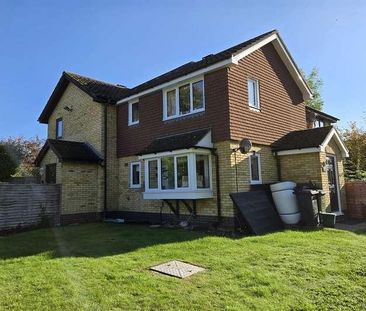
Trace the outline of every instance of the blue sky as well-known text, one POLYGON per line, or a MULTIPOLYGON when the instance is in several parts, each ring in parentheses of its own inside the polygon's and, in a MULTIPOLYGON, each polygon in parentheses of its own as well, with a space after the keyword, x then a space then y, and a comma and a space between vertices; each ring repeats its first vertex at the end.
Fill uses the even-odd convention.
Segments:
POLYGON ((325 102, 324 110, 342 119, 341 126, 352 120, 362 121, 362 112, 366 110, 366 102, 364 97, 366 64, 366 1, 244 1, 188 1, 39 1, 0 0, 0 137, 21 135, 27 137, 38 135, 45 138, 47 126, 38 124, 37 119, 64 69, 110 82, 133 86, 191 60, 199 60, 202 56, 219 51, 273 29, 278 29, 297 64, 308 73, 314 65, 319 68, 320 75, 324 82, 323 95, 325 102))

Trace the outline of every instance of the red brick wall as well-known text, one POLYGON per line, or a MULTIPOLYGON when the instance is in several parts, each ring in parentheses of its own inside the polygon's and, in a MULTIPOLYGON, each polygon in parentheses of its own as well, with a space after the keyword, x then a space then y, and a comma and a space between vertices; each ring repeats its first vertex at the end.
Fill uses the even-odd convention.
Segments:
POLYGON ((366 181, 353 181, 351 182, 346 182, 346 187, 347 209, 347 216, 352 217, 350 218, 366 219, 366 181))
POLYGON ((303 100, 302 93, 288 71, 272 44, 268 44, 242 59, 237 66, 232 66, 229 71, 229 89, 230 111, 231 139, 239 140, 244 137, 251 139, 254 143, 267 145, 270 144, 290 131, 307 129, 305 107, 303 100), (260 98, 260 112, 251 110, 248 105, 247 82, 248 78, 259 80, 260 98))
POLYGON ((119 157, 134 155, 147 146, 150 142, 159 137, 187 132, 193 130, 207 128, 211 128, 213 141, 216 142, 229 139, 228 87, 227 84, 227 67, 215 72, 205 75, 205 98, 206 106, 204 112, 167 121, 163 121, 163 95, 162 91, 152 93, 140 98, 139 105, 140 120, 138 125, 134 126, 128 126, 128 104, 122 104, 118 106, 118 124, 117 128, 118 136, 118 144, 117 153, 119 157))

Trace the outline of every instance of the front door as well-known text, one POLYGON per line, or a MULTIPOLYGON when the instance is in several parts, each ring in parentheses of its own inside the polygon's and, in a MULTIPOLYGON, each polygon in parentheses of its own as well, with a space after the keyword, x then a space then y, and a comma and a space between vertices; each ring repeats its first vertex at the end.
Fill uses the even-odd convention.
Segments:
POLYGON ((336 163, 335 156, 330 156, 330 155, 326 157, 327 170, 329 189, 330 195, 330 199, 331 211, 334 212, 339 212, 340 208, 338 198, 338 179, 336 167, 336 163))

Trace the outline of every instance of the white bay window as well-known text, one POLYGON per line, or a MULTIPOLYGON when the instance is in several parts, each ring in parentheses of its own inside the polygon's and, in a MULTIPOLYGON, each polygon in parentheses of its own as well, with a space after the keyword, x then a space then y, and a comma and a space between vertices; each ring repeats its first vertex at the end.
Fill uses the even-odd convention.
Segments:
POLYGON ((204 111, 205 110, 204 89, 204 81, 202 77, 191 81, 192 82, 186 82, 164 91, 164 96, 163 109, 164 113, 163 118, 164 120, 176 118, 182 116, 204 111))
POLYGON ((147 156, 142 158, 145 162, 145 186, 144 199, 203 199, 212 197, 211 178, 211 155, 209 150, 204 150, 190 149, 190 150, 170 152, 154 155, 147 156))

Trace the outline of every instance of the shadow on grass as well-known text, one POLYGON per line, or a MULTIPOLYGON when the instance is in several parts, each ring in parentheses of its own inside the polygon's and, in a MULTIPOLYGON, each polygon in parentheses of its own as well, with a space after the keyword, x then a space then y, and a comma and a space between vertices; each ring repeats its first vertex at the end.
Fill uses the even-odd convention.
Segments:
POLYGON ((79 225, 37 230, 25 232, 17 234, 0 237, 0 259, 8 259, 35 255, 43 253, 48 253, 52 258, 69 257, 92 257, 94 258, 126 253, 138 249, 160 244, 165 244, 193 240, 206 236, 204 233, 178 229, 151 228, 145 225, 109 224, 100 223, 96 224, 79 225))

